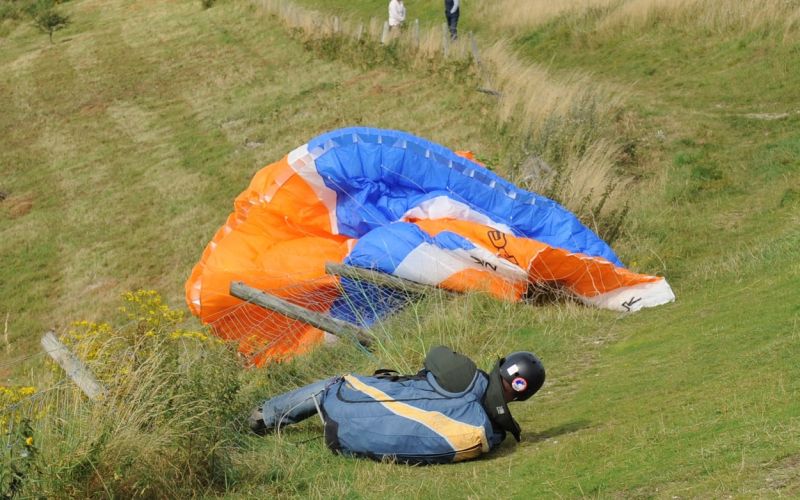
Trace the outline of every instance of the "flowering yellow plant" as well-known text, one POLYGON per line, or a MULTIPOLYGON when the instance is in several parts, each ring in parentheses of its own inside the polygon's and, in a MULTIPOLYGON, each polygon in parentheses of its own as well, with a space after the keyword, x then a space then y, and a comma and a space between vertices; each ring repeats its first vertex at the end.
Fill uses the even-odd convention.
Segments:
MULTIPOLYGON (((29 386, 14 387, 0 386, 0 409, 7 409, 22 402, 25 399, 33 395, 37 392, 35 387, 29 386)), ((0 415, 0 433, 4 433, 8 431, 8 426, 12 421, 18 424, 20 412, 2 412, 0 415)))
POLYGON ((74 322, 66 333, 61 336, 62 342, 71 348, 77 356, 87 363, 99 380, 108 386, 118 383, 122 377, 131 373, 144 361, 157 352, 168 358, 175 355, 175 348, 179 343, 188 342, 197 343, 201 349, 204 345, 219 344, 221 340, 204 332, 185 329, 179 327, 186 319, 183 311, 173 309, 166 305, 158 292, 154 290, 138 290, 126 292, 122 295, 123 305, 118 309, 126 322, 117 327, 105 322, 99 323, 85 320, 74 322))
POLYGON ((182 311, 170 309, 163 301, 159 293, 154 290, 138 290, 134 292, 127 292, 123 294, 123 299, 126 304, 119 309, 129 320, 137 322, 139 330, 144 330, 138 333, 145 333, 175 326, 183 322, 185 317, 184 312, 182 311))

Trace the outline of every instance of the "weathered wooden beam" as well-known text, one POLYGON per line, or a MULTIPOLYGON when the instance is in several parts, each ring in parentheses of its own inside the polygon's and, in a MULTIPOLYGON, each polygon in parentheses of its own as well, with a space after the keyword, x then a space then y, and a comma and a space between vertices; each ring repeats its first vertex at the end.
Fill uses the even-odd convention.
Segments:
MULTIPOLYGON (((6 353, 10 353, 11 349, 11 347, 8 332, 8 325, 10 314, 10 312, 7 312, 5 320, 4 331, 4 338, 6 353)), ((0 201, 2 200, 2 196, 0 196, 0 201)), ((2 195, 2 192, 0 192, 0 195, 2 195)))
POLYGON ((78 387, 92 400, 96 400, 106 394, 106 389, 97 380, 91 372, 56 336, 52 331, 48 331, 41 339, 41 343, 46 353, 52 357, 62 368, 78 387))
POLYGON ((278 297, 271 295, 240 282, 232 282, 230 286, 231 295, 269 310, 279 313, 292 319, 298 320, 325 331, 343 338, 354 337, 364 346, 368 346, 372 343, 374 336, 368 331, 352 324, 305 308, 291 303, 278 297))
POLYGON ((502 93, 498 91, 492 89, 480 87, 475 90, 484 93, 497 97, 502 97, 502 93))
POLYGON ((385 45, 389 43, 390 39, 390 28, 388 22, 389 21, 385 21, 383 26, 381 38, 381 44, 385 45))
POLYGON ((374 284, 416 294, 420 294, 429 293, 434 287, 425 285, 377 271, 329 262, 325 264, 325 273, 347 278, 368 281, 374 284))
POLYGON ((472 32, 469 32, 469 37, 472 54, 473 59, 477 65, 481 70, 483 69, 479 55, 477 43, 475 38, 472 32))
POLYGON ((451 36, 450 37, 448 23, 443 23, 442 38, 442 42, 443 56, 446 60, 449 55, 449 48, 451 36))

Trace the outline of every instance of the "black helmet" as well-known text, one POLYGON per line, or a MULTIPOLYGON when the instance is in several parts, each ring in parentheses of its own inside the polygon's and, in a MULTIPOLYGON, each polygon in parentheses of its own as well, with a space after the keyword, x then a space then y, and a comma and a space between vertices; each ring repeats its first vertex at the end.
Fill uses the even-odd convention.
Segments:
POLYGON ((521 351, 512 353, 499 361, 499 371, 502 378, 507 381, 516 394, 515 401, 523 401, 528 399, 536 393, 542 386, 545 380, 545 370, 541 362, 532 352, 521 351))

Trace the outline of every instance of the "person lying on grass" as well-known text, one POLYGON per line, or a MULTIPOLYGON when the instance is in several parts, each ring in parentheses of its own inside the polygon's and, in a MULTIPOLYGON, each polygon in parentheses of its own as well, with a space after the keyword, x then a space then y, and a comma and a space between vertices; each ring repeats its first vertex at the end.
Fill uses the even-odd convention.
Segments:
POLYGON ((249 419, 250 429, 261 435, 285 425, 296 423, 318 413, 323 420, 326 445, 336 453, 413 464, 447 463, 472 459, 490 451, 500 444, 509 431, 519 442, 521 429, 509 411, 508 402, 527 400, 541 388, 545 380, 545 370, 540 360, 532 352, 514 352, 497 361, 490 373, 479 370, 471 359, 444 346, 431 348, 425 359, 424 368, 414 375, 400 375, 390 370, 378 370, 373 376, 346 375, 322 380, 269 399, 253 411, 249 419))

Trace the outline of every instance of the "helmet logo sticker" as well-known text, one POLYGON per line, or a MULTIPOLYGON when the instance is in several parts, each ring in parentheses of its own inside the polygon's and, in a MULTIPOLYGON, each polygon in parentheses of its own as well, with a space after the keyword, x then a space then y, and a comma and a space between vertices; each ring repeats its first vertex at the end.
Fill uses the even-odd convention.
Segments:
POLYGON ((507 368, 507 372, 509 376, 515 376, 519 371, 518 366, 517 364, 513 364, 507 368))
POLYGON ((517 392, 524 392, 527 387, 527 382, 524 378, 520 377, 515 377, 517 378, 514 378, 511 384, 512 388, 517 392))

